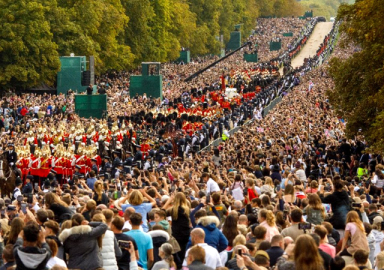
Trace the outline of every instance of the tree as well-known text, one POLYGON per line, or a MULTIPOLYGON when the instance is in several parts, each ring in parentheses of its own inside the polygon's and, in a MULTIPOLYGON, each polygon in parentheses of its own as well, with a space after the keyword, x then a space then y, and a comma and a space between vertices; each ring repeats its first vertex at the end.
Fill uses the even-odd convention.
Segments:
POLYGON ((335 84, 335 89, 327 91, 331 102, 335 106, 337 113, 347 121, 346 130, 347 136, 352 137, 361 130, 367 141, 370 145, 373 151, 383 152, 384 146, 384 72, 383 68, 384 50, 384 26, 382 22, 384 18, 384 7, 379 1, 371 0, 365 0, 363 1, 357 1, 352 5, 342 5, 339 9, 338 18, 345 20, 340 29, 346 37, 344 45, 349 44, 354 44, 360 49, 347 59, 343 60, 338 58, 331 59, 330 68, 330 73, 334 80, 335 84))
POLYGON ((59 45, 59 52, 67 56, 71 51, 77 55, 95 56, 95 68, 98 74, 110 69, 115 69, 119 70, 132 68, 133 58, 130 47, 125 44, 123 36, 125 27, 127 26, 129 19, 126 15, 124 8, 119 0, 79 0, 75 1, 59 0, 56 9, 50 0, 45 0, 51 7, 49 17, 53 29, 55 29, 54 36, 59 45), (64 15, 67 14, 68 18, 64 15))
POLYGON ((38 2, 31 0, 0 0, 0 62, 0 84, 2 89, 13 88, 24 88, 34 86, 46 82, 52 83, 60 67, 60 63, 57 52, 57 46, 52 40, 52 35, 50 31, 49 23, 44 16, 44 7, 38 2))
POLYGON ((132 52, 135 56, 134 63, 137 67, 142 61, 154 61, 154 55, 156 55, 156 42, 152 36, 152 30, 150 26, 155 15, 153 8, 149 0, 123 0, 122 4, 125 10, 125 15, 130 18, 132 18, 124 30, 124 43, 131 48, 132 52))

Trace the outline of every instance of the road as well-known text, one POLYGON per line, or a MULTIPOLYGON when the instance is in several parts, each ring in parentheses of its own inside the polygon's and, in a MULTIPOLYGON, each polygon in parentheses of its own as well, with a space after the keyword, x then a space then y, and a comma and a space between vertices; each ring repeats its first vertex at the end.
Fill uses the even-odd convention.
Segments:
POLYGON ((311 57, 315 55, 317 50, 322 42, 323 42, 325 36, 331 31, 333 24, 332 22, 319 22, 315 27, 315 28, 312 34, 304 47, 294 59, 292 59, 291 63, 293 68, 301 67, 303 63, 305 58, 311 57))

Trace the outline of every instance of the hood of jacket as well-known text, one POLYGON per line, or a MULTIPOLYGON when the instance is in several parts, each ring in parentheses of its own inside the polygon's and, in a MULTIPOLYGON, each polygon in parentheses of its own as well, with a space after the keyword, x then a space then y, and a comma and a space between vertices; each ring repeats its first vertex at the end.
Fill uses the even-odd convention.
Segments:
POLYGON ((81 226, 76 226, 69 229, 65 229, 59 236, 59 239, 62 243, 70 237, 71 237, 72 240, 76 240, 80 238, 82 235, 90 233, 92 230, 92 228, 88 225, 79 225, 81 226))
POLYGON ((47 258, 48 254, 47 250, 43 249, 42 248, 43 252, 41 253, 29 253, 25 252, 20 249, 17 249, 17 253, 24 266, 30 269, 35 269, 47 258))
POLYGON ((168 230, 169 228, 169 222, 167 220, 163 220, 159 222, 159 226, 160 224, 162 226, 164 230, 168 230))
POLYGON ((219 219, 215 216, 204 216, 206 217, 202 217, 198 220, 197 224, 202 226, 206 228, 211 231, 212 231, 217 228, 220 224, 219 219))
POLYGON ((148 231, 150 232, 146 233, 150 235, 152 239, 155 238, 160 237, 165 238, 165 241, 168 241, 170 238, 169 234, 165 231, 161 230, 154 230, 152 231, 148 231))
POLYGON ((372 235, 375 240, 376 243, 381 243, 384 239, 384 233, 380 231, 376 230, 372 230, 370 234, 371 235, 372 235))

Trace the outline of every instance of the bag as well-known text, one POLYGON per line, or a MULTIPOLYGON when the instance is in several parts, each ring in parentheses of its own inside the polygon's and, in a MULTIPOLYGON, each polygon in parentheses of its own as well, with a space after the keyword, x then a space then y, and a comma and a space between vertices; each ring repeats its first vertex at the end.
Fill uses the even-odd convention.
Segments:
POLYGON ((181 249, 178 242, 177 241, 172 235, 168 241, 168 243, 172 245, 173 249, 173 254, 175 254, 181 251, 181 249))

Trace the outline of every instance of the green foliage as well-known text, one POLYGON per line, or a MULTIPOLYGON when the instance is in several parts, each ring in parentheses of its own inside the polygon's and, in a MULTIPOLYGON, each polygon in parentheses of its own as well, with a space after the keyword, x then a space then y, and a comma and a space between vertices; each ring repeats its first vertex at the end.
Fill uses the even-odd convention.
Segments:
POLYGON ((331 16, 332 17, 336 17, 339 6, 343 3, 347 3, 350 4, 354 3, 354 0, 301 0, 300 4, 301 4, 304 10, 313 10, 314 14, 314 16, 322 16, 328 19, 329 20, 331 16))
POLYGON ((338 17, 344 19, 344 22, 339 30, 347 36, 346 43, 352 44, 357 44, 361 49, 346 60, 342 60, 335 58, 331 59, 330 73, 335 82, 335 89, 329 91, 330 102, 336 107, 338 114, 347 120, 347 136, 352 137, 361 129, 366 139, 371 146, 372 150, 382 153, 384 148, 384 78, 383 62, 384 56, 384 27, 382 23, 384 16, 384 7, 378 1, 372 0, 365 0, 363 1, 358 1, 352 6, 342 5, 339 10, 338 17))
POLYGON ((44 16, 45 8, 38 2, 26 0, 0 0, 0 65, 0 87, 3 89, 14 87, 23 88, 33 86, 45 82, 52 82, 60 66, 57 50, 57 46, 52 40, 49 23, 44 16))
POLYGON ((181 47, 190 48, 192 56, 219 53, 223 46, 217 37, 224 35, 224 43, 228 41, 235 25, 241 24, 242 37, 244 42, 256 24, 256 20, 259 15, 283 16, 302 15, 303 11, 296 0, 137 0, 14 0, 0 0, 2 28, 0 38, 0 54, 2 74, 0 81, 1 87, 28 87, 44 82, 52 84, 60 64, 58 56, 68 55, 72 52, 76 55, 95 56, 96 64, 96 73, 101 73, 111 69, 120 70, 128 70, 136 67, 143 61, 171 61, 178 58, 181 47))

